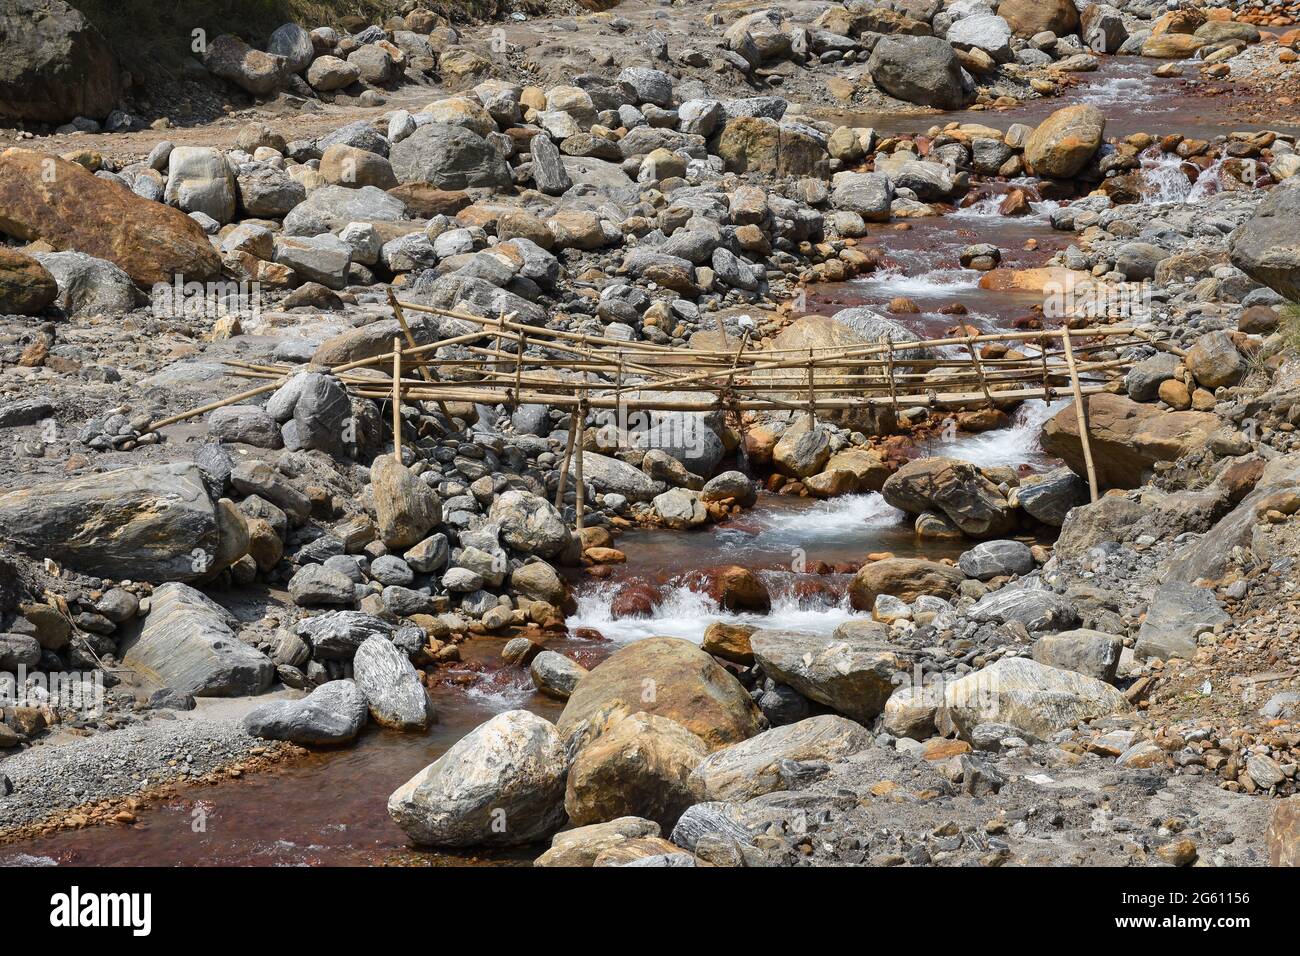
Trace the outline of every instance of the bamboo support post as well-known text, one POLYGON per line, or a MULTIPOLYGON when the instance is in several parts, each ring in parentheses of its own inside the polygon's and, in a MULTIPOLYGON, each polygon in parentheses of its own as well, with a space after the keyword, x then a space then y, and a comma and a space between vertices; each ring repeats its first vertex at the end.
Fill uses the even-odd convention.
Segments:
POLYGON ((1099 498, 1097 478, 1091 450, 1085 404, 1077 373, 1069 327, 1062 329, 1062 341, 1066 361, 1071 373, 1071 385, 1074 396, 1080 439, 1088 478, 1091 501, 1096 502, 1099 498))
POLYGON ((394 456, 399 465, 402 461, 401 415, 401 377, 402 343, 401 338, 394 338, 392 384, 392 423, 394 442, 394 456))
MULTIPOLYGON (((564 495, 566 488, 567 477, 573 455, 578 428, 577 413, 576 408, 571 414, 564 456, 559 474, 556 496, 554 506, 562 512, 564 495)), ((578 457, 581 458, 581 450, 578 457)))
POLYGON ((577 451, 577 457, 575 463, 575 500, 576 528, 580 532, 584 529, 585 505, 584 457, 583 450, 582 433, 585 428, 585 422, 587 409, 584 389, 582 400, 575 415, 578 436, 576 445, 577 451))

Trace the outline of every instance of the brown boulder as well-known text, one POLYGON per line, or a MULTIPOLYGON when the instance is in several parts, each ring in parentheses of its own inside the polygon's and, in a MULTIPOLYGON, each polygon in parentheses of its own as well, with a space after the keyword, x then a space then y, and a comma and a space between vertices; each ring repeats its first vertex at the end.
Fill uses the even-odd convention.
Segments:
MULTIPOLYGON (((1221 421, 1213 413, 1193 411, 1163 412, 1156 406, 1137 403, 1122 395, 1099 393, 1085 398, 1091 448, 1099 485, 1103 488, 1131 488, 1142 485, 1150 476, 1157 461, 1173 461, 1204 446, 1208 439, 1219 427, 1221 421)), ((1042 446, 1045 451, 1064 460, 1075 473, 1084 476, 1086 472, 1078 430, 1076 411, 1072 403, 1043 426, 1042 446)))
POLYGON ((1005 19, 1015 35, 1026 39, 1045 31, 1049 31, 1061 37, 1078 32, 1080 23, 1079 14, 1073 0, 1004 0, 997 6, 997 15, 1005 19))
POLYGON ((1149 37, 1143 44, 1141 50, 1142 55, 1155 58, 1174 59, 1185 59, 1194 56, 1197 51, 1208 42, 1200 37, 1178 33, 1167 33, 1149 37))
POLYGON ((42 311, 54 301, 58 293, 57 284, 53 277, 40 263, 28 256, 11 249, 0 247, 0 315, 35 315, 42 311))
POLYGON ((611 717, 642 712, 674 720, 703 740, 710 751, 752 737, 763 729, 763 717, 743 686, 714 659, 692 643, 677 638, 657 637, 643 639, 619 650, 589 672, 576 687, 558 721, 557 728, 567 740, 590 735, 609 724, 611 717))
POLYGON ((1293 796, 1277 803, 1274 808, 1266 836, 1269 859, 1269 865, 1275 867, 1300 867, 1300 796, 1293 796))
POLYGON ((462 210, 471 205, 472 200, 468 193, 461 190, 444 190, 423 182, 402 184, 387 190, 389 194, 403 202, 414 216, 421 219, 429 219, 439 215, 455 216, 462 210))
POLYGON ((710 624, 706 629, 703 636, 701 646, 703 650, 717 657, 745 666, 751 665, 754 660, 750 637, 756 628, 749 625, 733 625, 718 621, 710 624))
POLYGON ((41 239, 57 251, 75 251, 115 263, 141 286, 172 282, 178 274, 185 281, 205 281, 219 275, 222 263, 199 224, 178 209, 144 199, 115 182, 99 178, 77 164, 29 150, 11 147, 0 154, 0 232, 28 242, 41 239))
POLYGON ((116 107, 121 90, 120 73, 117 61, 104 37, 80 12, 61 0, 7 0, 0 10, 0 115, 9 119, 59 124, 81 116, 103 119, 116 107))
POLYGON ((701 570, 690 576, 690 588, 707 594, 724 609, 730 611, 750 611, 767 614, 771 606, 771 599, 767 588, 759 577, 749 569, 735 565, 701 570))
POLYGON ((671 719, 646 713, 637 713, 619 721, 579 751, 568 774, 564 803, 571 822, 578 826, 607 822, 630 815, 653 821, 668 831, 673 827, 683 812, 695 802, 686 781, 708 752, 701 739, 671 719))
POLYGON ((1000 536, 1013 529, 1016 522, 1015 512, 996 484, 988 479, 981 470, 969 463, 949 458, 918 459, 903 466, 882 485, 881 492, 888 504, 912 514, 941 512, 966 534, 976 537, 1000 536))
POLYGON ((1024 157, 1037 175, 1056 178, 1071 178, 1079 173, 1102 145, 1105 127, 1105 116, 1098 108, 1085 104, 1078 104, 1057 110, 1041 123, 1030 136, 1024 148, 1024 157))
POLYGON ((954 597, 965 575, 954 567, 921 559, 888 558, 866 564, 858 571, 850 585, 849 592, 852 606, 858 610, 869 611, 873 609, 876 597, 882 594, 892 595, 909 604, 922 595, 936 596, 946 600, 954 597))

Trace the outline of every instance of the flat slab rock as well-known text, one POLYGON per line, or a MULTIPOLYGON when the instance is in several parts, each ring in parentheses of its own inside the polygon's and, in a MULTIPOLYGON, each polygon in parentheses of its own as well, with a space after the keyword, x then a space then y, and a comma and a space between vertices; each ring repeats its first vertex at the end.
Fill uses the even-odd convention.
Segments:
POLYGON ((270 658, 240 640, 234 632, 235 618, 218 604, 188 585, 172 582, 156 588, 152 595, 150 610, 140 634, 125 650, 123 662, 163 686, 198 697, 224 697, 257 695, 268 689, 275 675, 275 667, 270 658))
POLYGON ((781 762, 816 760, 833 761, 871 746, 873 738, 867 729, 854 721, 834 715, 821 715, 766 731, 750 739, 713 753, 697 766, 688 780, 692 793, 701 801, 742 801, 787 787, 780 773, 781 762))

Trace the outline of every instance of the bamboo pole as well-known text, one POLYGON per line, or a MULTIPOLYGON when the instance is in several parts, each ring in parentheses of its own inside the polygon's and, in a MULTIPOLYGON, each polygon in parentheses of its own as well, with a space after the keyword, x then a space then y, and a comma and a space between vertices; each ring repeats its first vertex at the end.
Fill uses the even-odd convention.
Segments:
POLYGON ((1091 501, 1095 503, 1099 499, 1097 478, 1091 450, 1085 404, 1076 369, 1070 331, 1068 326, 1062 329, 1062 340, 1066 361, 1071 371, 1071 385, 1074 396, 1080 439, 1088 478, 1091 501))
MULTIPOLYGON (((564 495, 568 473, 574 451, 576 435, 578 429, 577 414, 576 408, 570 415, 570 421, 566 443, 566 447, 559 476, 554 507, 562 512, 564 495)), ((581 450, 578 456, 581 457, 581 450)))
POLYGON ((585 422, 587 409, 585 391, 575 414, 578 437, 576 446, 577 450, 577 456, 575 464, 575 502, 576 528, 580 532, 584 529, 585 507, 584 454, 582 438, 582 433, 585 428, 585 422))
POLYGON ((401 412, 401 362, 402 342, 400 338, 395 337, 393 355, 392 408, 392 424, 394 440, 394 458, 400 465, 402 461, 401 412))

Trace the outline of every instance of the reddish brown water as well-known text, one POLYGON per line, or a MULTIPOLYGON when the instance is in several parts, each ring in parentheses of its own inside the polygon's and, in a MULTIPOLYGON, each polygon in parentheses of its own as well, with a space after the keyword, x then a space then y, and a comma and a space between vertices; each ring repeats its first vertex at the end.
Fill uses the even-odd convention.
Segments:
POLYGON ((891 134, 924 132, 935 126, 955 122, 986 125, 1001 129, 1015 122, 1034 126, 1053 112, 1065 106, 1080 103, 1092 104, 1106 113, 1106 134, 1123 137, 1139 131, 1158 134, 1179 133, 1190 138, 1208 138, 1228 132, 1267 129, 1290 133, 1300 132, 1299 125, 1258 120, 1235 108, 1231 95, 1197 96, 1197 90, 1219 89, 1213 84, 1200 83, 1198 61, 1187 61, 1182 78, 1162 78, 1152 75, 1155 68, 1170 61, 1138 57, 1107 57, 1101 57, 1098 71, 1074 75, 1080 82, 1064 91, 1060 96, 1029 100, 1009 110, 968 110, 910 116, 865 112, 836 112, 833 118, 852 126, 869 127, 891 134))

